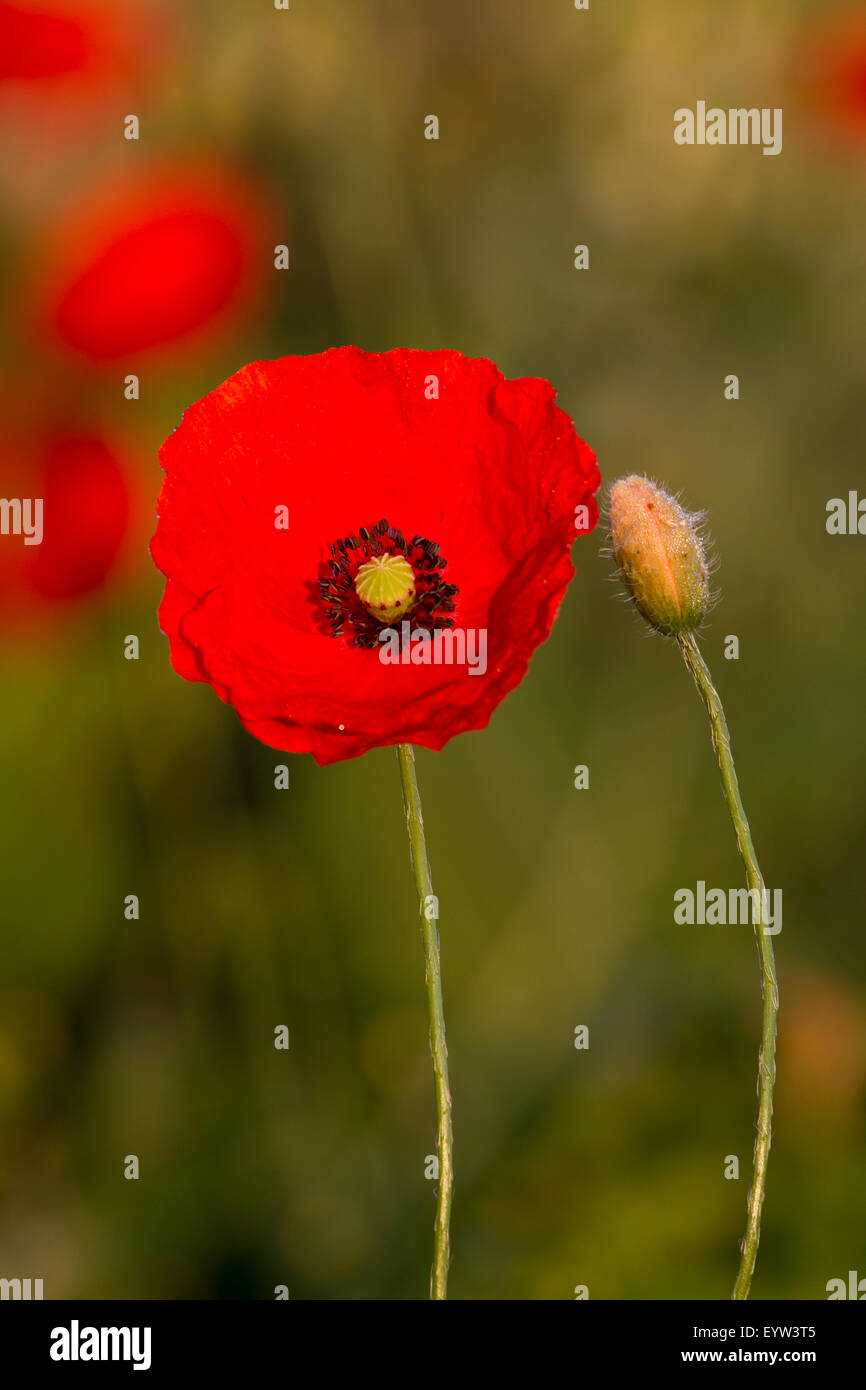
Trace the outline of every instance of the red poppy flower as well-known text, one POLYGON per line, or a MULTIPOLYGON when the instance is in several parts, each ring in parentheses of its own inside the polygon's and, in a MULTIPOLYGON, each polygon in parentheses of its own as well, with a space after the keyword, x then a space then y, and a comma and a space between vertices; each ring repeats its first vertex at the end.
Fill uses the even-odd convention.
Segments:
POLYGON ((457 732, 485 727, 498 702, 522 679, 533 650, 547 636, 574 568, 568 554, 577 530, 594 527, 599 476, 593 452, 579 439, 547 381, 506 379, 491 362, 450 351, 395 350, 380 355, 349 347, 248 365, 190 409, 159 455, 166 471, 151 554, 168 581, 160 613, 175 669, 187 679, 208 682, 237 712, 248 731, 275 748, 312 753, 321 765, 403 740, 439 749, 457 732))
POLYGON ((261 201, 244 176, 230 169, 170 167, 131 183, 115 184, 56 225, 48 246, 40 246, 34 258, 37 271, 33 293, 38 305, 31 313, 64 345, 94 362, 112 363, 182 339, 212 323, 227 310, 241 307, 255 288, 264 255, 261 201))

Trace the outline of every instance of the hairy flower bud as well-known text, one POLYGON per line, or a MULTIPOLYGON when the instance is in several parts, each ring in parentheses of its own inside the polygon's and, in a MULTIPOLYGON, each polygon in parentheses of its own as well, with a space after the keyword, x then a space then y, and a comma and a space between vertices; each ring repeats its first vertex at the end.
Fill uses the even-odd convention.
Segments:
POLYGON ((656 630, 665 635, 673 635, 689 631, 700 624, 709 606, 709 570, 696 518, 662 489, 644 477, 632 475, 615 482, 610 493, 609 526, 613 554, 629 594, 642 615, 656 630))

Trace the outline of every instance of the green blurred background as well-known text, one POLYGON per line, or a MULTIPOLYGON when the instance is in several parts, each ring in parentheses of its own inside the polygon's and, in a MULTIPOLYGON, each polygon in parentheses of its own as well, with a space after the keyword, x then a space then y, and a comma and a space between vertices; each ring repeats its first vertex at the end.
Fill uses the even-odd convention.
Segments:
MULTIPOLYGON (((604 479, 644 470, 707 511, 721 566, 703 645, 727 708, 745 798, 767 885, 784 890, 784 928, 776 940, 781 996, 776 1125, 754 1298, 824 1298, 828 1279, 866 1272, 866 1024, 863 927, 864 539, 826 535, 826 503, 863 479, 866 124, 838 122, 801 82, 816 45, 814 5, 763 0, 630 0, 577 12, 569 1, 292 0, 291 10, 211 2, 179 7, 140 109, 143 135, 129 159, 196 150, 230 162, 260 184, 271 210, 261 249, 266 284, 257 310, 193 351, 142 360, 140 401, 122 399, 130 358, 107 372, 72 364, 61 379, 100 424, 133 437, 143 509, 125 560, 97 591, 32 627, 1 627, 0 1275, 44 1277, 46 1298, 270 1298, 280 1283, 297 1299, 413 1299, 427 1296, 435 1193, 423 1171, 436 1137, 419 928, 393 750, 323 769, 255 743, 210 690, 175 677, 155 616, 163 585, 146 552, 161 474, 155 452, 186 406, 249 360, 354 343, 368 349, 447 346, 492 358, 508 376, 545 376, 598 456, 604 479), (785 108, 784 152, 676 147, 672 112, 697 102, 785 108), (277 242, 292 247, 291 271, 270 270, 277 242), (274 790, 274 766, 287 760, 291 789, 274 790), (140 636, 140 660, 123 660, 125 635, 140 636), (291 1028, 290 1051, 273 1049, 275 1025, 291 1028), (572 268, 575 244, 590 246, 590 269, 572 268), (739 374, 740 400, 723 399, 726 374, 739 374), (124 1180, 125 1155, 139 1155, 141 1179, 124 1180), (123 918, 128 893, 140 895, 140 921, 123 918), (427 114, 440 117, 439 142, 423 139, 427 114), (723 659, 726 635, 739 636, 740 660, 723 659)), ((743 878, 700 703, 674 647, 646 635, 617 595, 600 530, 574 547, 578 571, 551 637, 489 727, 417 756, 440 920, 454 1110, 456 1178, 451 1296, 460 1299, 569 1299, 585 1283, 592 1299, 728 1298, 738 1261, 754 1133, 760 979, 751 928, 676 926, 672 894, 685 885, 738 886, 743 878), (574 765, 589 765, 590 789, 573 789, 574 765), (574 1050, 576 1025, 590 1026, 590 1050, 574 1050), (728 1154, 740 1156, 740 1180, 723 1178, 728 1154)), ((33 232, 120 142, 117 110, 50 161, 62 122, 33 134, 46 174, 36 193, 27 144, 7 163, 3 280, 11 304, 33 232)), ((58 365, 6 326, 2 358, 54 393, 58 365)), ((826 4, 817 18, 830 29, 845 12, 826 4)))

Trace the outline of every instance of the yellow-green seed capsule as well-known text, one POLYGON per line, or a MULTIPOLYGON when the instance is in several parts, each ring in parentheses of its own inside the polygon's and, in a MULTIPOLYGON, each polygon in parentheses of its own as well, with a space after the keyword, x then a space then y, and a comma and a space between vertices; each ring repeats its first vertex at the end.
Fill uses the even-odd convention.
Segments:
POLYGON ((667 493, 644 477, 633 475, 616 481, 610 491, 609 525, 612 548, 620 573, 637 608, 650 625, 664 635, 674 635, 691 630, 700 624, 709 606, 709 570, 695 518, 667 493))
POLYGON ((416 598, 416 580, 412 565, 401 555, 388 553, 374 558, 360 566, 355 577, 355 592, 369 614, 382 623, 389 623, 405 614, 414 606, 416 598))

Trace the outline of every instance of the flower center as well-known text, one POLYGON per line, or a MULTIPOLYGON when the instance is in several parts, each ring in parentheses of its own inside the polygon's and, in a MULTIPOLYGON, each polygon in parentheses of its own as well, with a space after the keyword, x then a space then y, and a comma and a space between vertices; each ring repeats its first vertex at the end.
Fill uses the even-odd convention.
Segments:
POLYGON ((387 623, 407 613, 413 605, 415 596, 415 574, 411 565, 402 555, 394 553, 377 556, 360 566, 356 574, 354 584, 355 591, 368 613, 382 623, 387 623))
POLYGON ((422 628, 429 631, 453 627, 454 597, 459 593, 456 585, 445 581, 446 560, 439 556, 438 544, 419 535, 407 542, 402 533, 382 518, 374 527, 360 527, 357 534, 339 539, 330 545, 330 557, 319 567, 318 598, 322 606, 325 630, 333 637, 346 636, 352 646, 371 648, 378 646, 384 626, 399 621, 402 634, 408 620, 410 634, 422 628))

